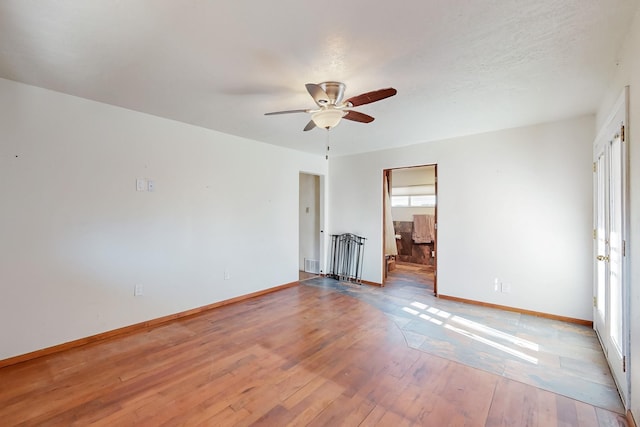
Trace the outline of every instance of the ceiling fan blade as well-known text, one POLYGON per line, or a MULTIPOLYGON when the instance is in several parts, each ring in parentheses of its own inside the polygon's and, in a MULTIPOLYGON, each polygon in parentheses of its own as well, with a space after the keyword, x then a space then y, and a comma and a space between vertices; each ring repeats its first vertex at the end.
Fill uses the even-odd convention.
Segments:
POLYGON ((365 123, 369 123, 373 121, 374 117, 368 115, 360 112, 354 111, 347 111, 346 115, 342 117, 348 120, 365 123))
POLYGON ((310 120, 306 126, 303 130, 303 131, 307 131, 311 130, 317 126, 313 120, 310 120))
POLYGON ((324 106, 330 104, 330 99, 324 89, 320 85, 309 83, 305 85, 307 90, 314 100, 319 106, 324 106))
POLYGON ((311 111, 307 109, 298 109, 296 110, 289 110, 273 112, 265 113, 265 115, 277 115, 281 114, 300 113, 305 113, 311 111))
POLYGON ((393 88, 387 88, 365 93, 348 99, 345 102, 351 104, 351 106, 357 106, 374 102, 396 95, 397 90, 393 88))

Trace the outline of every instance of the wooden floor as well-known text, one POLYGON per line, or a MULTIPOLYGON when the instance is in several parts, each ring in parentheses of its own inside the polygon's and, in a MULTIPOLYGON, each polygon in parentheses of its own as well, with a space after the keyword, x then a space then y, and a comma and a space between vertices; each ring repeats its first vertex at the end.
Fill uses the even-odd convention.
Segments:
POLYGON ((359 300, 330 290, 301 285, 145 331, 0 369, 0 425, 68 426, 73 425, 145 426, 176 425, 234 426, 238 425, 391 426, 619 426, 626 425, 622 416, 562 396, 476 369, 408 347, 396 325, 378 310, 359 300))

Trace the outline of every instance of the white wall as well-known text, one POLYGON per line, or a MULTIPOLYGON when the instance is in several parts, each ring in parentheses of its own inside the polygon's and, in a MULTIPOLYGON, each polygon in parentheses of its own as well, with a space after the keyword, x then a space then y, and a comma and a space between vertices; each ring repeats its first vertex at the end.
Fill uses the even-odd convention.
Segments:
POLYGON ((304 259, 320 260, 319 254, 320 242, 320 195, 319 188, 320 176, 302 173, 300 174, 299 197, 300 202, 299 211, 299 269, 304 272, 304 259))
POLYGON ((598 129, 604 124, 613 104, 626 86, 630 86, 630 106, 629 110, 630 122, 627 127, 630 159, 630 238, 627 255, 630 260, 630 283, 631 289, 630 302, 631 354, 629 366, 631 378, 630 384, 631 388, 631 409, 636 422, 640 422, 640 130, 640 74, 640 10, 635 17, 629 34, 619 55, 618 71, 610 83, 609 89, 600 106, 597 117, 598 129))
POLYGON ((326 174, 327 165, 323 157, 310 155, 0 79, 0 359, 298 280, 298 171, 326 174), (135 178, 154 179, 156 192, 135 192, 135 178), (145 296, 133 297, 134 284, 143 284, 145 296), (223 279, 226 269, 231 279, 223 279))
POLYGON ((438 164, 438 288, 442 294, 581 319, 591 319, 592 278, 591 265, 592 195, 591 145, 594 138, 594 116, 586 116, 566 121, 508 130, 357 155, 330 159, 330 212, 332 233, 352 232, 366 237, 363 279, 375 282, 382 282, 382 171, 386 169, 426 164, 438 164), (511 285, 511 293, 493 292, 495 277, 511 285))

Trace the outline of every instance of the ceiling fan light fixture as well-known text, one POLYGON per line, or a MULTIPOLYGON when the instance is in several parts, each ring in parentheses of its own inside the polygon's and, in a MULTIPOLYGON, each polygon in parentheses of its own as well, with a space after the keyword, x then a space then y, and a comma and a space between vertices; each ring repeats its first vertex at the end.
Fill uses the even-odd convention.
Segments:
POLYGON ((317 109, 301 109, 280 111, 265 113, 265 115, 274 115, 294 113, 311 113, 311 119, 307 124, 303 130, 305 132, 315 128, 323 128, 328 130, 338 125, 342 118, 350 121, 364 123, 371 123, 375 118, 368 115, 351 109, 352 107, 372 103, 396 95, 397 91, 393 88, 382 89, 368 92, 343 100, 346 86, 340 82, 323 82, 318 84, 310 83, 305 84, 306 88, 318 107, 317 109))
POLYGON ((316 126, 322 128, 329 129, 337 126, 341 119, 346 113, 345 111, 334 109, 327 109, 314 113, 311 117, 316 126))

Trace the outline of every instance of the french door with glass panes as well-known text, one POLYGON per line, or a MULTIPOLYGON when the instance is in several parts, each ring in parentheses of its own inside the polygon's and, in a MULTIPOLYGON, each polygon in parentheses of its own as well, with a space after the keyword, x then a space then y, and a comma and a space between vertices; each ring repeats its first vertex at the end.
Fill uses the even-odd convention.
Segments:
POLYGON ((594 154, 594 260, 595 266, 594 325, 623 400, 628 399, 628 378, 626 365, 629 343, 628 304, 628 290, 626 256, 626 238, 627 226, 626 222, 627 192, 626 178, 627 172, 627 163, 625 133, 626 109, 626 90, 609 121, 597 139, 594 154))

